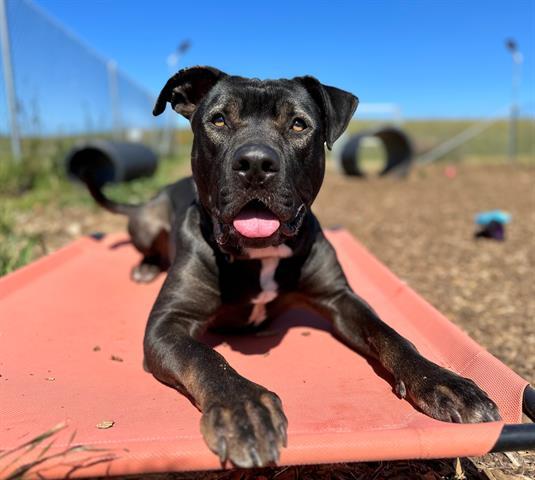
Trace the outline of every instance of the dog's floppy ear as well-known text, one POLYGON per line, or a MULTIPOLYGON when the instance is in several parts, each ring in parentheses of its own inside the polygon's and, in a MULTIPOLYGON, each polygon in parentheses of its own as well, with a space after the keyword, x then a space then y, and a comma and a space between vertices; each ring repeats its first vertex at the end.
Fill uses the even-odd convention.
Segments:
POLYGON ((302 77, 297 77, 294 79, 302 84, 319 106, 322 112, 324 122, 325 134, 325 141, 329 151, 332 147, 333 143, 337 140, 347 127, 358 105, 359 99, 352 94, 343 90, 330 86, 323 85, 315 78, 311 76, 306 76, 302 77))
POLYGON ((155 104, 153 111, 154 116, 161 114, 165 109, 168 101, 174 110, 178 113, 189 119, 196 109, 201 100, 218 81, 226 75, 226 74, 213 67, 201 66, 196 66, 181 70, 169 79, 161 91, 155 104))

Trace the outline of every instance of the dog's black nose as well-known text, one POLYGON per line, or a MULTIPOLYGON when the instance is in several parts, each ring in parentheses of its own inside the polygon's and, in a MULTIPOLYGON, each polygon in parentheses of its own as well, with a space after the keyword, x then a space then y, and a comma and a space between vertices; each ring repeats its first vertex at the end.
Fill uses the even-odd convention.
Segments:
POLYGON ((257 144, 250 144, 239 147, 236 151, 232 165, 233 170, 248 184, 262 184, 277 175, 280 169, 280 160, 276 151, 267 145, 257 144))

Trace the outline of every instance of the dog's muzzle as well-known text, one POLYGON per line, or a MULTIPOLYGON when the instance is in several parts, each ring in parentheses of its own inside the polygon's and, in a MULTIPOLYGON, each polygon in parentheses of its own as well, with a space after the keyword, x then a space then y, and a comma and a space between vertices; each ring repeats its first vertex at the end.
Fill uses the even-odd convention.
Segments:
POLYGON ((223 188, 220 194, 223 215, 219 218, 213 218, 214 222, 216 241, 222 246, 229 244, 253 246, 282 243, 285 238, 296 235, 302 223, 306 210, 305 204, 296 203, 291 187, 281 187, 284 172, 282 168, 280 155, 275 149, 264 143, 248 143, 237 148, 232 158, 231 169, 232 184, 236 190, 230 195, 231 188, 223 188))

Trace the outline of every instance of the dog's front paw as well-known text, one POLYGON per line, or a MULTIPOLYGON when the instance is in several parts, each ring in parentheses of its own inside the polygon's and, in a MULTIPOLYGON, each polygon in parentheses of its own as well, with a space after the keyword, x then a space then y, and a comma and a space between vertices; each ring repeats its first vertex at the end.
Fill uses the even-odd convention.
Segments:
POLYGON ((460 376, 446 369, 435 366, 417 379, 413 378, 410 385, 404 385, 402 381, 398 383, 397 390, 402 390, 406 387, 413 402, 426 414, 439 420, 458 423, 474 423, 496 421, 501 419, 497 406, 472 380, 460 376))
POLYGON ((282 405, 278 396, 258 386, 246 392, 237 392, 236 396, 220 399, 205 409, 201 421, 201 431, 210 449, 219 456, 222 464, 229 460, 236 466, 245 468, 266 466, 277 463, 281 447, 286 447, 287 441, 287 419, 282 409, 282 405))

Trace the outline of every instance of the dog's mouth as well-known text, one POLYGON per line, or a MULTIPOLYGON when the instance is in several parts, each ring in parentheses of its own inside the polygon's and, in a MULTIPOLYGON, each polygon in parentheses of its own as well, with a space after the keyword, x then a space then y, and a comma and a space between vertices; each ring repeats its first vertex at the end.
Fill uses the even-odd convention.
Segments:
POLYGON ((306 206, 302 203, 293 216, 288 220, 280 216, 273 211, 260 200, 255 199, 246 203, 228 223, 219 221, 214 221, 214 230, 216 241, 220 246, 224 246, 230 243, 232 238, 239 240, 242 246, 255 247, 259 248, 268 245, 273 245, 281 243, 286 239, 297 235, 302 224, 306 213, 306 206))
POLYGON ((234 219, 232 225, 237 232, 244 237, 254 239, 267 238, 273 235, 281 226, 281 221, 270 209, 261 202, 257 200, 252 200, 245 205, 234 219))

